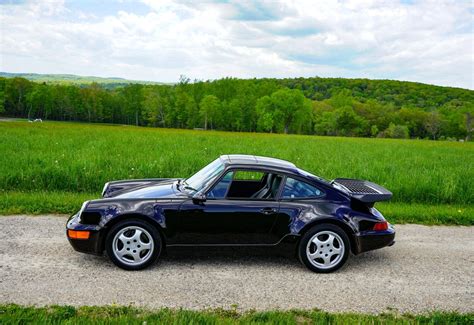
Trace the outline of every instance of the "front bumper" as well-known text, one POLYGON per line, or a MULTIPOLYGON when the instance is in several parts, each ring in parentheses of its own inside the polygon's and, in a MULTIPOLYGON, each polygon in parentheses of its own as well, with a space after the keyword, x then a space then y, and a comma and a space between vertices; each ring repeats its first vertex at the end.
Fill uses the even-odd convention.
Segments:
POLYGON ((103 251, 102 238, 102 234, 99 226, 95 225, 84 225, 79 222, 79 218, 78 213, 69 218, 66 225, 66 235, 73 249, 79 252, 98 255, 102 255, 103 251), (90 231, 89 239, 73 239, 68 237, 67 232, 69 230, 76 230, 83 231, 85 230, 90 231))
POLYGON ((392 225, 389 225, 388 229, 384 231, 364 231, 359 233, 355 235, 355 242, 356 246, 354 252, 358 254, 368 251, 377 249, 382 248, 388 246, 392 246, 395 242, 395 230, 392 225))

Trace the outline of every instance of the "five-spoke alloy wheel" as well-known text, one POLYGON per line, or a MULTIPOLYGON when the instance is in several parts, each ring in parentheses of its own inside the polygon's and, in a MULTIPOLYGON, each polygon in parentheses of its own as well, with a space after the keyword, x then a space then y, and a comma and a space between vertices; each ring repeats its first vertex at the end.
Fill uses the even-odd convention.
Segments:
POLYGON ((302 263, 306 265, 311 270, 315 272, 328 273, 336 270, 342 266, 345 262, 347 260, 350 249, 350 242, 345 232, 337 226, 330 224, 321 224, 312 228, 305 233, 302 238, 298 249, 299 257, 302 263))
POLYGON ((106 247, 107 253, 113 262, 118 266, 127 270, 138 270, 146 267, 155 262, 161 253, 162 243, 161 237, 156 228, 146 222, 138 220, 130 220, 118 223, 109 231, 106 240, 106 247))

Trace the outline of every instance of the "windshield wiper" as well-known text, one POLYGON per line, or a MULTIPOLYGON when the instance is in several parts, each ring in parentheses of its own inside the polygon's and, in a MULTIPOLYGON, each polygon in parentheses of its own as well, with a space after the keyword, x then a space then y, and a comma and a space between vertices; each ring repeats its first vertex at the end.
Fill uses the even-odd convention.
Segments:
POLYGON ((196 192, 198 191, 194 188, 190 186, 186 185, 185 184, 184 189, 186 189, 191 190, 196 192))

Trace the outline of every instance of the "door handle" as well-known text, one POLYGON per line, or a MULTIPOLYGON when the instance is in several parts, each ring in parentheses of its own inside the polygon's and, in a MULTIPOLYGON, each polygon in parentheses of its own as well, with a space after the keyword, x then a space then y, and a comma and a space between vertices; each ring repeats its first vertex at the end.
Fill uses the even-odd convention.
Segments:
POLYGON ((266 215, 268 215, 273 214, 277 212, 276 209, 272 208, 263 208, 262 210, 261 208, 261 213, 262 213, 266 215))

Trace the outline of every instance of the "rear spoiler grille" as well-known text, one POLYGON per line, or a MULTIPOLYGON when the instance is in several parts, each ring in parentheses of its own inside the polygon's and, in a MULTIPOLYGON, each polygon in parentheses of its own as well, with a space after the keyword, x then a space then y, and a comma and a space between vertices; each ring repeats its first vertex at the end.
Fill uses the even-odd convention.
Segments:
POLYGON ((343 178, 336 178, 331 183, 335 186, 340 188, 344 191, 348 193, 351 197, 365 203, 372 203, 376 202, 389 200, 392 198, 393 194, 385 188, 377 184, 364 180, 351 179, 343 178))

